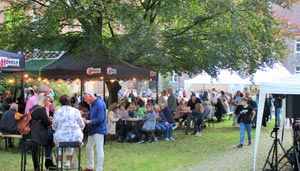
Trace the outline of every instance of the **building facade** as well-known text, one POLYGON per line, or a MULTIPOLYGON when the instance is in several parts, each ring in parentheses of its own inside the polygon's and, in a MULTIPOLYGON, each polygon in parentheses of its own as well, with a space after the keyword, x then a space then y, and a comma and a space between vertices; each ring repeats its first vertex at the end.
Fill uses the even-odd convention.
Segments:
POLYGON ((300 1, 297 1, 299 2, 293 4, 290 8, 283 8, 276 5, 273 5, 272 9, 273 11, 274 17, 278 20, 282 27, 282 29, 286 29, 287 32, 290 33, 290 36, 286 38, 286 41, 288 49, 288 54, 284 61, 283 62, 285 67, 293 74, 295 74, 300 73, 300 1))

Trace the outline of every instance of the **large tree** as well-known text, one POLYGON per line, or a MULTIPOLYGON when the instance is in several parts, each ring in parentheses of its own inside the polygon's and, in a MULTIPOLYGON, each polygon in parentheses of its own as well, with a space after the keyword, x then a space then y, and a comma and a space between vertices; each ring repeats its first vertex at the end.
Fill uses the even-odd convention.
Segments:
MULTIPOLYGON (((233 70, 253 73, 259 67, 272 64, 277 60, 283 59, 284 45, 282 39, 278 36, 279 30, 270 10, 270 5, 267 1, 249 0, 117 0, 10 0, 10 6, 3 11, 6 17, 5 22, 0 25, 0 47, 7 49, 29 50, 37 48, 42 49, 61 49, 76 52, 85 51, 92 54, 97 54, 99 58, 106 56, 111 60, 120 61, 152 68, 163 73, 174 71, 178 73, 184 72, 190 74, 196 74, 203 70, 215 77, 219 69, 229 68, 233 70)), ((288 7, 290 0, 272 0, 277 4, 288 7)))
MULTIPOLYGON (((271 64, 283 56, 283 45, 281 40, 277 35, 279 30, 270 11, 268 2, 252 0, 134 0, 19 0, 10 0, 10 6, 3 11, 6 16, 6 20, 0 27, 0 47, 8 49, 17 49, 25 50, 37 48, 44 49, 62 49, 76 52, 84 50, 88 52, 99 51, 108 54, 116 60, 122 60, 137 65, 141 65, 154 68, 163 73, 173 70, 178 73, 182 72, 194 74, 204 70, 210 74, 215 75, 219 68, 229 68, 240 71, 254 72, 257 67, 271 64)), ((278 4, 287 6, 289 1, 277 0, 278 4)))

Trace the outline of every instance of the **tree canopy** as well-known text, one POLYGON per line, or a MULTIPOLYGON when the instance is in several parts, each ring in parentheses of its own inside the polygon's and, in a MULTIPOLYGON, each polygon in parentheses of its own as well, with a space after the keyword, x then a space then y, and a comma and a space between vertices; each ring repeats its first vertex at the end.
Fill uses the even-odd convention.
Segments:
MULTIPOLYGON (((229 69, 253 73, 257 68, 267 65, 272 65, 274 61, 282 59, 284 55, 284 44, 281 37, 277 36, 279 32, 278 26, 270 10, 270 5, 267 1, 249 0, 129 0, 16 0, 10 0, 10 6, 3 11, 7 19, 0 26, 0 47, 7 49, 28 50, 37 49, 55 49, 71 51, 77 53, 81 51, 85 51, 100 57, 109 55, 110 60, 122 61, 136 65, 152 68, 163 73, 173 71, 180 73, 196 74, 203 70, 215 77, 219 69, 229 69)), ((288 6, 289 0, 272 1, 283 6, 288 6)))

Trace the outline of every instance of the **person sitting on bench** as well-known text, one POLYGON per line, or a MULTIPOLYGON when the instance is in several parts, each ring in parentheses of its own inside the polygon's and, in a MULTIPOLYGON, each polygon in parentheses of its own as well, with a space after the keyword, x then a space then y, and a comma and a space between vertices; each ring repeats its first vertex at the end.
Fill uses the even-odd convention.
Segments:
MULTIPOLYGON (((70 105, 70 97, 67 95, 62 95, 59 99, 60 105, 61 103, 61 108, 55 111, 54 115, 54 119, 52 124, 52 128, 55 130, 54 137, 54 141, 57 147, 59 147, 59 143, 62 142, 68 142, 77 141, 82 142, 83 137, 83 133, 82 130, 84 129, 85 125, 82 118, 81 114, 79 110, 71 106, 70 105)), ((65 167, 69 168, 71 165, 72 153, 73 155, 74 148, 67 148, 66 152, 67 156, 67 160, 65 164, 65 167)), ((62 168, 61 157, 61 149, 59 149, 58 152, 58 168, 62 168)))
MULTIPOLYGON (((20 134, 17 128, 17 125, 18 121, 14 118, 16 112, 18 112, 18 105, 16 103, 12 103, 9 109, 10 110, 5 111, 1 119, 0 127, 0 131, 4 134, 20 134)), ((10 148, 14 148, 14 144, 13 143, 12 138, 8 138, 8 147, 10 148)))

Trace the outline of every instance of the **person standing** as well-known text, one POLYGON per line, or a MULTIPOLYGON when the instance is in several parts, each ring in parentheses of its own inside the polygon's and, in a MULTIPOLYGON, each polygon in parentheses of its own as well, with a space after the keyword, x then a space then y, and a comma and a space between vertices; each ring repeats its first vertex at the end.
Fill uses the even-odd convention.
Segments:
POLYGON ((51 97, 44 94, 44 93, 40 93, 36 105, 33 106, 30 110, 31 116, 32 118, 30 122, 31 133, 30 134, 31 141, 32 155, 32 159, 34 167, 34 171, 40 171, 40 167, 39 154, 40 153, 39 148, 40 145, 46 145, 48 140, 48 128, 52 123, 53 118, 47 116, 46 108, 49 104, 51 99, 51 97))
POLYGON ((244 137, 245 130, 247 130, 248 138, 248 145, 251 145, 251 123, 253 120, 256 114, 254 109, 249 105, 248 104, 248 99, 244 97, 243 96, 242 101, 243 107, 241 108, 240 113, 240 142, 238 146, 236 147, 240 148, 243 147, 244 137))
POLYGON ((104 143, 104 137, 108 132, 107 127, 106 108, 106 104, 98 97, 93 96, 93 93, 89 92, 85 92, 83 97, 86 102, 91 105, 91 107, 88 116, 88 120, 84 119, 86 126, 88 126, 88 139, 86 147, 87 151, 88 164, 86 169, 83 170, 86 171, 94 171, 94 147, 96 144, 97 158, 97 164, 96 171, 102 171, 103 164, 104 160, 104 151, 103 147, 104 143))
POLYGON ((160 105, 162 103, 167 103, 167 98, 166 94, 167 94, 166 90, 162 90, 161 93, 161 94, 158 99, 158 105, 160 105))
POLYGON ((281 123, 281 117, 282 101, 282 97, 280 96, 275 96, 274 101, 274 105, 276 110, 275 111, 276 113, 275 114, 277 121, 277 127, 280 127, 281 123))
POLYGON ((168 90, 168 95, 167 104, 170 109, 172 113, 176 112, 177 105, 175 95, 173 94, 173 90, 174 89, 170 88, 168 90))
MULTIPOLYGON (((50 115, 50 111, 54 112, 55 110, 55 106, 53 100, 49 94, 49 88, 45 86, 41 86, 35 94, 28 99, 26 105, 25 109, 25 113, 29 113, 29 112, 38 102, 38 100, 41 94, 45 95, 45 96, 47 95, 49 99, 46 106, 44 106, 46 111, 46 114, 49 118, 54 116, 52 116, 50 115)), ((48 129, 48 141, 46 145, 45 146, 45 165, 46 169, 50 168, 54 168, 56 167, 53 162, 52 157, 53 141, 53 134, 54 132, 50 129, 48 129)))

